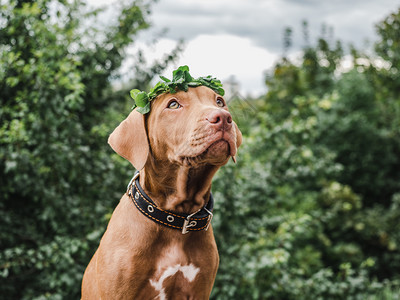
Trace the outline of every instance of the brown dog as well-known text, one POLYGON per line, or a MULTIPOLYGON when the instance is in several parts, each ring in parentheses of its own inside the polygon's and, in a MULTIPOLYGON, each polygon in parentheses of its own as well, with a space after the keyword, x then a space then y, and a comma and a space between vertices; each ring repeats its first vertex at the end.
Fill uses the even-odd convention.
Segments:
POLYGON ((242 139, 240 131, 233 121, 223 98, 207 87, 201 86, 173 94, 162 94, 153 101, 150 114, 144 116, 135 110, 116 128, 109 138, 109 143, 116 152, 131 162, 136 169, 140 170, 139 178, 129 186, 129 192, 123 196, 115 210, 98 248, 85 271, 82 286, 82 299, 104 300, 113 299, 209 299, 218 266, 219 258, 212 228, 208 228, 211 215, 211 180, 217 170, 235 156, 242 139), (171 225, 179 219, 183 225, 171 225), (206 217, 196 217, 202 213, 206 213, 206 217), (158 211, 160 215, 153 215, 158 211))

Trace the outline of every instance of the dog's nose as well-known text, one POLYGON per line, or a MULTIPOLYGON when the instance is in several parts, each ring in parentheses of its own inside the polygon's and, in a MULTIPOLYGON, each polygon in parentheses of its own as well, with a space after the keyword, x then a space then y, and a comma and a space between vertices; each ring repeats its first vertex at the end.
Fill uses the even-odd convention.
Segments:
POLYGON ((219 110, 213 110, 206 118, 211 124, 219 129, 229 129, 232 125, 232 118, 231 114, 227 111, 222 109, 217 109, 219 110))

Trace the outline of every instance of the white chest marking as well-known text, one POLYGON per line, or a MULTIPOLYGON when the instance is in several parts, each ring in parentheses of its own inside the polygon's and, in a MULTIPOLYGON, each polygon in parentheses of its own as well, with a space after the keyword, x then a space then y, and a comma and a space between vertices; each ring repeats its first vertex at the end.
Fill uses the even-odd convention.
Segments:
POLYGON ((166 300, 165 289, 164 291, 163 284, 164 280, 169 277, 174 275, 180 271, 186 279, 190 282, 192 282, 195 278, 200 270, 200 269, 196 267, 192 264, 182 266, 178 263, 177 265, 169 267, 168 267, 157 281, 150 279, 150 283, 159 293, 159 299, 162 300, 166 300))

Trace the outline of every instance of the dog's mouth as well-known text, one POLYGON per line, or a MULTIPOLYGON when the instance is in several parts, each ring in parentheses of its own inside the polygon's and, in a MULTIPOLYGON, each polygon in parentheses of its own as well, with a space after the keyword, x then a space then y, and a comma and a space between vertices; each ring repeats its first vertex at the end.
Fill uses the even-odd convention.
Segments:
POLYGON ((204 151, 197 155, 193 156, 180 156, 181 163, 185 165, 192 166, 204 164, 210 164, 221 165, 225 164, 227 160, 232 154, 230 142, 222 138, 211 143, 204 151))
POLYGON ((205 150, 206 154, 218 156, 219 155, 222 153, 225 154, 229 154, 230 152, 230 147, 229 142, 223 139, 221 139, 214 142, 205 150))

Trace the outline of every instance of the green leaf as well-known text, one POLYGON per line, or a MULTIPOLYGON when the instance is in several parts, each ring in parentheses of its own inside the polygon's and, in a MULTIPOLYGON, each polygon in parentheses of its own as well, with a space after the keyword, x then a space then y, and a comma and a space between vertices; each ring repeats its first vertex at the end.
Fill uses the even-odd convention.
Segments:
POLYGON ((149 102, 148 96, 146 92, 141 92, 137 94, 135 99, 134 99, 137 106, 141 107, 145 107, 149 102))
POLYGON ((179 90, 181 90, 187 92, 188 88, 188 84, 184 82, 179 84, 178 85, 179 90))
POLYGON ((193 82, 189 82, 188 85, 190 87, 196 87, 201 86, 201 83, 196 81, 191 81, 193 82))
MULTIPOLYGON (((162 94, 163 93, 167 92, 169 90, 167 84, 163 82, 158 82, 153 89, 151 89, 148 95, 148 97, 150 101, 157 97, 157 96, 162 94)), ((169 80, 168 82, 170 82, 169 80)))
POLYGON ((173 94, 177 92, 177 87, 176 83, 172 82, 168 84, 169 92, 173 94))
POLYGON ((138 106, 137 111, 142 114, 146 114, 150 112, 151 104, 149 101, 144 107, 139 107, 138 106))
POLYGON ((137 89, 133 89, 130 91, 130 95, 132 99, 135 99, 137 97, 137 93, 138 95, 141 91, 137 89))
POLYGON ((215 90, 219 95, 224 96, 225 93, 224 89, 220 88, 216 89, 218 90, 215 90))
POLYGON ((193 81, 193 79, 188 70, 184 72, 185 82, 189 82, 193 81))
POLYGON ((179 78, 179 79, 174 81, 174 83, 179 84, 184 83, 185 82, 185 78, 183 77, 179 78))
MULTIPOLYGON (((160 78, 161 79, 165 81, 165 82, 169 82, 172 81, 167 78, 163 76, 159 76, 160 78)), ((160 83, 160 82, 159 81, 159 83, 160 83)))
POLYGON ((175 69, 173 72, 173 77, 172 81, 177 81, 183 78, 184 81, 185 79, 185 72, 189 72, 189 67, 187 65, 179 67, 176 71, 175 69))

